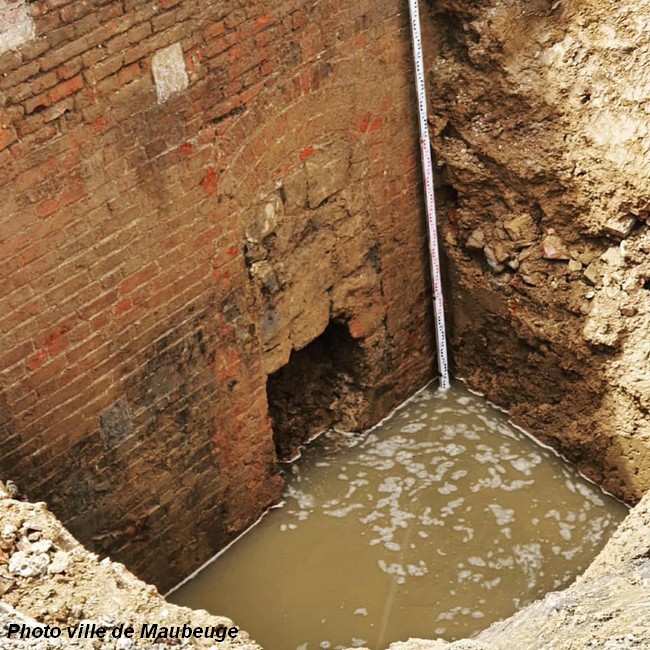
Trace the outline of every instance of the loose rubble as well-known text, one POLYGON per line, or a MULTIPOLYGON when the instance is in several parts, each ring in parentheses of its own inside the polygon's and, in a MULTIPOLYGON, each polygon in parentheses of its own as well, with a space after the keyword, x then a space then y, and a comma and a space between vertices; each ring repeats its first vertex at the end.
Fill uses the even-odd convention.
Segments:
POLYGON ((30 503, 12 498, 20 493, 0 482, 0 636, 0 647, 15 650, 51 650, 63 648, 87 650, 170 650, 179 646, 192 650, 262 650, 241 630, 236 638, 217 643, 204 639, 183 639, 168 643, 153 643, 145 639, 69 639, 65 633, 58 639, 19 639, 6 637, 9 623, 20 623, 35 628, 48 625, 64 628, 82 623, 99 625, 111 629, 124 622, 139 631, 143 623, 168 626, 233 626, 231 620, 212 616, 204 611, 194 611, 168 604, 155 588, 142 583, 121 565, 99 557, 83 548, 42 503, 30 503))

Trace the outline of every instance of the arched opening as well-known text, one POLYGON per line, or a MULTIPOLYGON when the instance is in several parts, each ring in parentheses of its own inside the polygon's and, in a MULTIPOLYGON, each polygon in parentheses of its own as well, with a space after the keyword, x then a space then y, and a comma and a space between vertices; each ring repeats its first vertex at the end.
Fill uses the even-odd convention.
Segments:
POLYGON ((279 461, 287 461, 294 457, 302 444, 318 433, 335 424, 345 428, 356 428, 357 415, 366 402, 361 389, 363 374, 362 351, 358 341, 352 337, 346 324, 332 321, 321 335, 301 350, 293 351, 287 364, 268 377, 267 394, 277 456, 279 461))

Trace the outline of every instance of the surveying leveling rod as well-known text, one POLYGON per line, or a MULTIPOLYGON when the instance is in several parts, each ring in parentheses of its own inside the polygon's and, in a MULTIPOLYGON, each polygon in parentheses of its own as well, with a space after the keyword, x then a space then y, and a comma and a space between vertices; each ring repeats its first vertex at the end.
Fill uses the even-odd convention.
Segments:
POLYGON ((440 389, 446 390, 450 387, 444 314, 444 306, 439 258, 432 162, 427 117, 427 110, 425 78, 422 49, 422 44, 418 0, 409 0, 414 60, 419 113, 421 156, 425 191, 429 238, 430 261, 433 291, 434 315, 436 326, 436 334, 438 361, 440 376, 440 389))

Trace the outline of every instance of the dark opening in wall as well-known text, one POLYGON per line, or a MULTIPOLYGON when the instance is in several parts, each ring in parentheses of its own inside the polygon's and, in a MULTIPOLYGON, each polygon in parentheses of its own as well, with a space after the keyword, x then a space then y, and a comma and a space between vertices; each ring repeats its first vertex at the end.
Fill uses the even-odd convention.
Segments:
POLYGON ((301 350, 292 352, 288 364, 268 377, 267 394, 278 460, 285 461, 295 456, 301 444, 328 427, 339 425, 346 429, 355 428, 358 413, 364 408, 366 400, 361 387, 364 378, 363 365, 363 353, 358 341, 351 336, 347 326, 339 322, 331 322, 320 336, 301 350))

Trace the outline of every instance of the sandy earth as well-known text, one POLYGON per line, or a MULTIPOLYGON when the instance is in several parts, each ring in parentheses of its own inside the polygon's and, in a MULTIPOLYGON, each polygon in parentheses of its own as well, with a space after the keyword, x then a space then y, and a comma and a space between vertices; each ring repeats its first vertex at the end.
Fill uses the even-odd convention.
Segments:
MULTIPOLYGON (((166 650, 178 644, 154 643, 138 638, 142 625, 156 623, 160 626, 233 626, 229 619, 210 616, 204 611, 194 611, 166 603, 156 589, 138 580, 120 564, 99 558, 82 547, 47 509, 44 503, 33 504, 12 499, 0 483, 0 589, 2 596, 0 607, 0 648, 47 650, 55 648, 72 648, 100 650, 128 650, 132 648, 145 648, 149 650, 166 650), (23 641, 5 638, 4 623, 17 622, 17 616, 26 617, 28 622, 65 628, 83 622, 110 627, 124 623, 133 626, 136 631, 135 639, 107 640, 36 640, 23 641)), ((260 650, 244 631, 240 631, 235 640, 216 643, 203 639, 180 644, 188 648, 219 648, 225 650, 260 650)))

